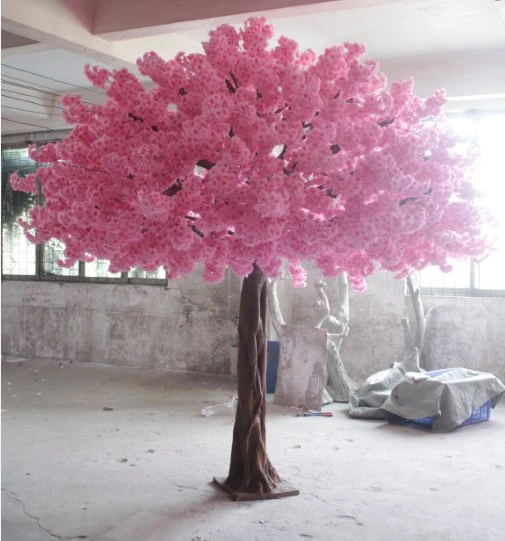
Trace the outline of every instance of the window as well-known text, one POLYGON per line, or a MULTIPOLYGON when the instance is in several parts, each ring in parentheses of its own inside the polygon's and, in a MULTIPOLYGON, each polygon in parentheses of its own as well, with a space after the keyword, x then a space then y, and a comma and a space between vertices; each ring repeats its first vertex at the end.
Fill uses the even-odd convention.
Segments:
MULTIPOLYGON (((502 142, 505 131, 505 111, 475 113, 453 116, 451 122, 458 133, 471 138, 472 142, 479 148, 480 156, 474 175, 474 184, 479 191, 483 192, 485 203, 492 212, 495 218, 501 220, 503 202, 505 198, 505 153, 502 147, 502 142)), ((451 273, 442 273, 438 268, 428 267, 421 272, 422 292, 429 294, 476 296, 498 296, 505 297, 505 219, 496 230, 497 249, 486 259, 480 263, 470 260, 455 263, 451 273)))
POLYGON ((27 147, 2 149, 2 269, 2 273, 25 276, 36 275, 36 247, 26 239, 18 222, 18 218, 26 218, 28 212, 35 202, 35 198, 33 195, 15 191, 10 187, 9 178, 12 173, 19 171, 24 174, 34 171, 35 164, 28 156, 27 147))
POLYGON ((78 262, 71 268, 60 267, 57 262, 63 255, 64 245, 55 239, 37 246, 27 240, 21 227, 18 223, 18 218, 26 218, 29 211, 36 203, 36 196, 12 190, 9 180, 11 174, 15 172, 26 174, 35 170, 36 164, 29 158, 27 144, 22 144, 15 146, 6 146, 2 148, 2 279, 60 281, 79 281, 125 283, 136 283, 162 285, 166 283, 166 275, 163 269, 152 272, 147 272, 137 267, 128 272, 110 273, 108 269, 108 261, 100 260, 89 263, 78 262))

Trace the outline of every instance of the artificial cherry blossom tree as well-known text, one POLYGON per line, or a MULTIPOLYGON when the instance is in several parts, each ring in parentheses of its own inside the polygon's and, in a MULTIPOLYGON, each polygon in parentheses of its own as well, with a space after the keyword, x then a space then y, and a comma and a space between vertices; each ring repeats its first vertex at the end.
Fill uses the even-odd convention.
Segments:
POLYGON ((91 82, 107 94, 103 105, 88 105, 78 95, 63 98, 65 119, 76 126, 62 141, 29 151, 32 158, 45 165, 34 174, 12 179, 14 188, 43 194, 43 204, 34 208, 24 226, 27 236, 37 244, 56 237, 66 245, 63 265, 71 265, 78 260, 109 259, 111 272, 127 270, 138 264, 148 271, 163 266, 170 280, 192 272, 198 262, 203 263, 203 278, 209 282, 221 281, 227 267, 244 278, 239 323, 239 395, 228 484, 230 490, 268 497, 280 480, 265 451, 265 313, 266 279, 277 275, 285 258, 295 285, 303 285, 306 277, 301 261, 313 259, 326 277, 347 272, 350 284, 358 290, 365 289, 365 278, 377 268, 388 269, 400 278, 431 263, 448 271, 448 259, 480 255, 488 249, 480 229, 486 218, 477 203, 467 174, 472 158, 456 152, 457 140, 438 117, 446 98, 440 89, 424 100, 414 96, 412 79, 386 87, 386 79, 374 61, 364 60, 365 48, 357 43, 331 47, 318 56, 312 51, 299 52, 296 42, 283 36, 272 46, 273 29, 262 19, 253 18, 238 29, 226 24, 211 32, 202 54, 180 54, 167 62, 151 51, 138 60, 139 71, 155 83, 150 90, 125 69, 110 72, 96 67, 85 70, 91 82))

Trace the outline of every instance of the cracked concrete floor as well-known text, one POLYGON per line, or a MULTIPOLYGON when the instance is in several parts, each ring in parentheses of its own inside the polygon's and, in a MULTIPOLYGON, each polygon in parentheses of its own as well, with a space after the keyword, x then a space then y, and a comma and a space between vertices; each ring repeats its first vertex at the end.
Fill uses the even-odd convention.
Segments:
POLYGON ((208 403, 226 401, 236 385, 226 377, 165 373, 93 364, 34 360, 9 362, 2 366, 2 541, 39 541, 84 539, 88 541, 294 541, 298 540, 433 541, 501 541, 505 534, 505 404, 499 404, 492 414, 491 421, 440 435, 405 427, 390 426, 382 422, 350 420, 343 404, 326 407, 335 414, 330 418, 295 418, 293 409, 269 406, 267 423, 269 455, 283 477, 300 490, 300 496, 263 502, 234 503, 208 483, 213 476, 227 473, 233 422, 231 413, 204 418, 199 411, 208 403))

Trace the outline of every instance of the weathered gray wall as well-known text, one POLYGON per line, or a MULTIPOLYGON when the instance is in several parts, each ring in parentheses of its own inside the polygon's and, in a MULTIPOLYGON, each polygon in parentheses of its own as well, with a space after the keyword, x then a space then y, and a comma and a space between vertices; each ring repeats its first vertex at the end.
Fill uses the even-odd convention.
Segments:
MULTIPOLYGON (((238 310, 240 280, 230 274, 223 283, 214 286, 204 283, 198 275, 172 282, 168 291, 159 286, 146 286, 4 281, 2 285, 2 352, 7 355, 47 357, 182 370, 194 370, 226 373, 235 372, 238 310)), ((428 330, 423 366, 429 369, 459 365, 493 373, 505 382, 505 298, 458 298, 425 296, 425 307, 436 305, 438 309, 428 330)), ((404 344, 401 318, 405 309, 404 283, 385 273, 377 273, 369 279, 369 288, 363 293, 351 292, 350 332, 343 345, 342 356, 351 376, 358 381, 402 358, 404 344)), ((290 324, 308 324, 314 316, 316 293, 313 284, 318 277, 317 271, 311 271, 307 289, 293 288, 288 280, 282 280, 278 287, 282 309, 286 320, 290 324)), ((338 297, 335 281, 328 280, 328 295, 333 307, 338 297)))
MULTIPOLYGON (((492 373, 505 382, 505 298, 457 297, 437 297, 424 295, 423 302, 426 313, 430 307, 437 307, 428 326, 421 365, 426 369, 435 369, 459 366, 492 373)), ((388 366, 390 362, 402 359, 404 344, 404 337, 401 320, 406 305, 410 310, 410 299, 404 296, 404 284, 381 272, 370 280, 368 290, 362 294, 354 294, 351 298, 351 331, 343 347, 343 358, 353 376, 361 377, 388 366)))
MULTIPOLYGON (((459 366, 492 373, 505 382, 505 298, 432 297, 424 295, 423 300, 426 311, 433 306, 438 307, 428 328, 422 362, 423 368, 432 369, 459 366)), ((360 380, 402 359, 405 344, 401 318, 410 307, 409 298, 405 296, 405 283, 394 279, 389 273, 379 272, 369 278, 367 290, 361 293, 350 291, 350 331, 342 346, 342 358, 350 375, 356 380, 360 380)), ((278 288, 284 317, 291 324, 307 324, 314 320, 316 291, 312 284, 321 276, 316 270, 310 269, 307 289, 296 289, 291 287, 288 280, 281 282, 278 288)), ((328 280, 327 295, 333 308, 337 307, 338 293, 335 281, 328 280)))
MULTIPOLYGON (((350 375, 357 380, 363 379, 371 374, 389 366, 393 362, 399 360, 402 354, 404 343, 401 319, 404 309, 404 282, 392 279, 388 274, 379 272, 369 278, 367 289, 361 294, 350 289, 350 315, 349 334, 342 345, 342 357, 350 375)), ((322 276, 315 268, 309 268, 307 288, 293 288, 288 280, 281 281, 278 288, 281 307, 287 323, 295 325, 309 324, 315 320, 317 295, 313 283, 322 276)), ((334 314, 338 303, 338 294, 337 281, 328 277, 326 292, 334 314)))
POLYGON ((2 353, 7 355, 45 357, 180 370, 196 370, 229 374, 232 360, 236 353, 236 317, 238 313, 238 299, 235 293, 239 286, 239 280, 229 275, 223 283, 214 286, 204 283, 198 275, 171 282, 168 290, 158 286, 3 281, 2 286, 2 353))
POLYGON ((437 306, 433 316, 433 321, 427 332, 426 357, 426 367, 430 369, 442 367, 461 366, 477 370, 493 373, 505 382, 505 298, 485 298, 433 297, 425 297, 425 307, 437 306))

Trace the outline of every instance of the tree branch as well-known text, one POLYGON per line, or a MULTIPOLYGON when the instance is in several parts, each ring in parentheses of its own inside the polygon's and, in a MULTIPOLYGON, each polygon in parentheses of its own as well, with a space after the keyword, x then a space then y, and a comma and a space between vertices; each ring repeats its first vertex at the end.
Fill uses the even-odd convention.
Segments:
POLYGON ((237 77, 232 73, 234 72, 229 72, 229 74, 235 86, 238 87, 238 81, 237 77))
POLYGON ((225 77, 225 83, 227 87, 230 92, 234 93, 237 91, 238 85, 238 80, 235 75, 231 72, 228 73, 230 77, 233 82, 233 84, 227 79, 225 77))
POLYGON ((196 165, 203 168, 208 170, 213 169, 211 168, 215 166, 215 163, 205 159, 201 159, 203 160, 198 161, 196 165))
POLYGON ((347 273, 343 272, 338 276, 339 293, 339 297, 340 303, 339 308, 337 314, 337 318, 346 330, 345 332, 348 333, 349 321, 349 314, 350 310, 349 299, 349 288, 348 284, 347 273))
MULTIPOLYGON (((107 172, 103 170, 99 169, 92 168, 88 168, 76 165, 66 162, 60 162, 64 165, 78 169, 85 171, 92 172, 99 172, 105 174, 107 174, 107 172)), ((125 177, 128 178, 129 178, 129 176, 125 177)))
POLYGON ((280 306, 279 300, 277 292, 277 279, 269 279, 267 285, 267 296, 269 309, 271 316, 272 320, 272 324, 279 340, 280 340, 282 333, 282 326, 286 325, 280 306))
MULTIPOLYGON (((133 119, 134 121, 143 122, 144 122, 144 120, 143 118, 133 114, 134 113, 129 112, 128 115, 128 117, 133 119)), ((158 126, 152 125, 151 128, 153 131, 158 132, 159 130, 158 126)))
POLYGON ((407 316, 402 319, 405 335, 406 347, 417 348, 419 352, 419 357, 421 355, 429 320, 435 308, 432 308, 425 314, 420 292, 419 272, 415 272, 408 276, 406 280, 412 307, 415 318, 415 328, 413 332, 407 316))
POLYGON ((191 230, 199 236, 199 237, 204 238, 204 236, 203 232, 196 227, 196 225, 192 224, 188 224, 191 230))
POLYGON ((399 206, 402 206, 409 202, 413 202, 417 201, 417 197, 408 197, 401 200, 400 199, 399 206))
POLYGON ((394 117, 393 119, 386 120, 378 122, 378 125, 381 127, 385 127, 391 124, 395 121, 394 117))
POLYGON ((330 314, 331 312, 329 301, 324 289, 326 285, 323 280, 318 280, 315 284, 315 286, 319 299, 317 303, 322 309, 322 315, 318 316, 318 320, 314 323, 316 328, 320 328, 330 314))
POLYGON ((177 179, 171 186, 162 192, 163 195, 169 196, 173 196, 177 193, 183 189, 183 182, 181 179, 177 179))

